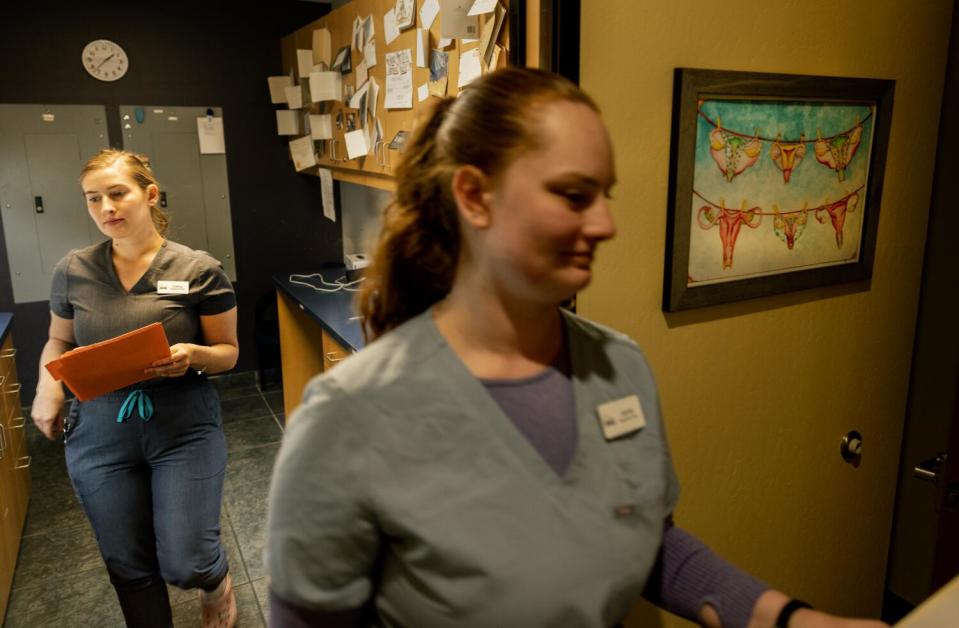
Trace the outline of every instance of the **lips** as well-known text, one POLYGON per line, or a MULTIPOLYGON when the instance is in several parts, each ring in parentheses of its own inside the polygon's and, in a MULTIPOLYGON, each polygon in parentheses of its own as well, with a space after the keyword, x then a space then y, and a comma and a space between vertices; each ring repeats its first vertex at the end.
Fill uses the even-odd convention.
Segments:
POLYGON ((109 220, 102 223, 106 226, 114 226, 121 223, 125 219, 119 218, 115 219, 109 220))
POLYGON ((574 263, 588 265, 592 263, 593 259, 593 253, 589 251, 580 252, 572 251, 563 254, 567 259, 574 263))

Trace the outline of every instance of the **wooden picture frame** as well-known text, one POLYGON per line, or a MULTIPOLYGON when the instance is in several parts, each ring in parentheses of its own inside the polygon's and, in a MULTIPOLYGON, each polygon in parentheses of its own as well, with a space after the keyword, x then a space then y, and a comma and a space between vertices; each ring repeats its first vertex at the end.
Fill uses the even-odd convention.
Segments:
POLYGON ((895 82, 891 80, 775 74, 681 68, 675 69, 663 310, 674 311, 870 278, 872 271, 895 82))

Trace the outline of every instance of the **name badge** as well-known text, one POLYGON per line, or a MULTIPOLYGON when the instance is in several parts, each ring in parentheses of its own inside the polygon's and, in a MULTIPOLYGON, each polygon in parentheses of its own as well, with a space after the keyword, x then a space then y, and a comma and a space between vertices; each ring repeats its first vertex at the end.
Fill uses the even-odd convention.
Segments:
POLYGON ((181 294, 189 294, 189 281, 180 281, 160 280, 157 284, 157 293, 162 295, 181 294))
POLYGON ((599 420, 606 440, 612 440, 637 431, 645 427, 646 421, 637 395, 632 395, 627 397, 601 404, 597 408, 599 420))

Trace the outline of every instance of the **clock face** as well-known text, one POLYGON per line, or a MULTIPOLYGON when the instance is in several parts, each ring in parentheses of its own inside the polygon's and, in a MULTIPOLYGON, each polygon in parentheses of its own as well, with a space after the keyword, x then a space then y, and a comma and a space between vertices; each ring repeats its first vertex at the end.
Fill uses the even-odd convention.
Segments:
POLYGON ((117 44, 108 40, 103 39, 90 42, 84 49, 82 55, 82 62, 84 67, 91 76, 103 81, 114 81, 123 77, 128 69, 128 59, 124 50, 117 44))

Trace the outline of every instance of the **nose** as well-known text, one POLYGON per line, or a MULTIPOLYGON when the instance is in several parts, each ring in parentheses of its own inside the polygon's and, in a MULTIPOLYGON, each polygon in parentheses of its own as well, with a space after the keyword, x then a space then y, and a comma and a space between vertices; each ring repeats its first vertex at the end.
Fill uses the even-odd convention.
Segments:
POLYGON ((614 237, 616 233, 616 227, 609 206, 609 200, 604 196, 600 196, 590 209, 586 212, 584 218, 583 233, 585 237, 597 243, 603 241, 608 240, 614 237))
POLYGON ((111 214, 115 213, 115 207, 112 202, 109 198, 109 196, 103 196, 100 202, 100 208, 102 213, 111 214))

